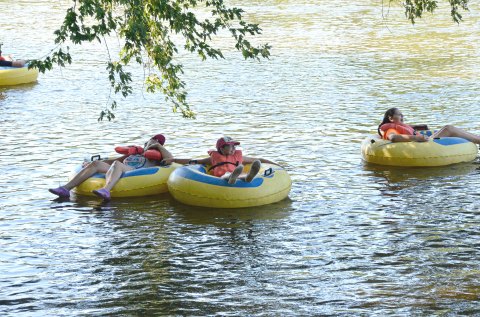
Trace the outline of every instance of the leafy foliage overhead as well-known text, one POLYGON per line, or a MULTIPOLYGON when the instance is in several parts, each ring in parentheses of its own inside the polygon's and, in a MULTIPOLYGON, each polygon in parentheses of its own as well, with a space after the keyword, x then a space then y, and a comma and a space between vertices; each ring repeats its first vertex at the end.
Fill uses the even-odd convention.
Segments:
MULTIPOLYGON (((245 59, 252 59, 268 58, 270 46, 266 44, 256 46, 251 44, 247 38, 262 33, 257 24, 246 23, 243 16, 244 11, 236 7, 228 7, 223 0, 73 0, 73 4, 67 11, 61 27, 55 33, 57 46, 45 59, 33 61, 30 67, 36 67, 43 72, 52 69, 54 64, 62 66, 73 63, 70 51, 61 44, 69 42, 76 44, 95 41, 106 44, 105 37, 115 35, 121 39, 122 45, 118 58, 114 61, 111 56, 107 64, 109 78, 113 91, 125 97, 132 93, 132 74, 124 67, 132 62, 142 65, 147 69, 145 77, 146 89, 150 92, 162 92, 167 100, 172 103, 174 112, 180 111, 184 117, 191 118, 195 116, 186 99, 185 82, 179 77, 183 72, 183 66, 174 60, 179 52, 179 45, 189 52, 198 54, 201 59, 214 58, 212 59, 224 58, 221 50, 212 46, 212 40, 220 31, 225 30, 233 38, 236 49, 240 51, 245 59)), ((110 120, 115 117, 113 110, 116 106, 116 101, 112 101, 111 105, 101 112, 99 121, 105 117, 110 120)))
MULTIPOLYGON (((269 58, 271 47, 267 44, 255 46, 250 43, 249 37, 260 34, 261 30, 257 24, 246 23, 243 16, 244 11, 236 7, 228 7, 223 0, 72 0, 72 6, 67 9, 62 25, 55 32, 57 46, 45 59, 32 61, 29 67, 36 67, 42 72, 52 69, 53 65, 64 66, 73 62, 68 47, 64 48, 63 44, 69 42, 80 45, 85 42, 99 41, 107 46, 105 36, 117 36, 123 44, 117 59, 109 58, 107 65, 108 75, 113 91, 125 97, 132 93, 132 74, 124 67, 133 62, 146 67, 145 83, 147 92, 162 92, 166 100, 172 103, 174 112, 180 111, 184 117, 192 118, 196 115, 191 109, 186 97, 185 83, 180 77, 183 72, 183 66, 174 60, 179 53, 179 44, 187 51, 198 54, 202 60, 224 58, 222 51, 212 45, 213 38, 223 30, 233 38, 235 48, 240 51, 245 59, 269 58)), ((412 24, 426 12, 433 13, 438 5, 438 0, 402 0, 406 17, 412 24)), ((444 0, 450 3, 452 18, 457 24, 463 19, 459 9, 468 10, 468 0, 444 0)), ((106 117, 109 121, 115 117, 113 111, 117 104, 114 99, 110 106, 105 108, 100 114, 99 121, 106 117)), ((401 0, 388 0, 390 4, 401 0)))
MULTIPOLYGON (((406 17, 410 20, 412 24, 415 23, 415 19, 422 18, 423 13, 426 12, 433 13, 438 6, 438 0, 404 0, 403 5, 405 9, 405 13, 406 17)), ((468 11, 468 4, 469 0, 444 0, 448 1, 451 7, 451 15, 454 22, 458 23, 462 20, 462 16, 459 11, 461 9, 468 11)), ((390 0, 390 2, 394 2, 398 0, 390 0)))

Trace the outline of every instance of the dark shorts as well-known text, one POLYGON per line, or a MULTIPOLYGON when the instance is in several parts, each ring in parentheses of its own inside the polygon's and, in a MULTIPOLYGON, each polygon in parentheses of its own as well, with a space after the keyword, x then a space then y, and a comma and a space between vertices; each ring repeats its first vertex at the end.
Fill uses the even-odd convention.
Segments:
POLYGON ((12 61, 1 61, 0 59, 0 66, 3 66, 12 67, 12 61))

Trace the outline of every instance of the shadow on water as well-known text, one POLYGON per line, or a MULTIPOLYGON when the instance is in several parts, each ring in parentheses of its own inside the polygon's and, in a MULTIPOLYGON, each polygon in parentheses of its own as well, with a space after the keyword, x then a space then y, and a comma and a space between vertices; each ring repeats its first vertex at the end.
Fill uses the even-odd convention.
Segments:
POLYGON ((430 180, 442 178, 449 178, 459 176, 467 175, 480 169, 480 161, 475 161, 473 162, 463 163, 439 167, 401 167, 377 165, 363 162, 363 170, 369 172, 371 176, 385 179, 389 183, 391 184, 414 180, 430 180))
POLYGON ((463 163, 440 167, 398 167, 382 166, 364 163, 363 168, 367 175, 370 188, 380 193, 376 200, 376 210, 389 212, 395 209, 395 216, 406 216, 410 219, 428 219, 434 213, 437 220, 441 217, 447 218, 465 213, 470 213, 470 206, 475 203, 476 193, 465 192, 465 187, 478 177, 480 166, 478 162, 463 163))
MULTIPOLYGON (((110 201, 104 201, 98 197, 92 196, 72 195, 70 201, 74 203, 80 211, 87 211, 89 210, 99 212, 113 211, 120 212, 141 212, 154 213, 159 210, 165 210, 165 208, 169 206, 170 199, 170 195, 167 193, 154 196, 136 197, 126 197, 114 198, 110 201)), ((62 201, 60 198, 56 200, 62 201)))
POLYGON ((97 197, 74 195, 70 198, 61 198, 53 199, 52 201, 60 204, 65 203, 73 204, 73 209, 85 212, 109 212, 114 211, 119 213, 132 212, 140 212, 152 214, 163 213, 172 214, 183 222, 193 224, 209 224, 232 220, 238 220, 242 221, 251 220, 271 220, 283 218, 291 212, 292 208, 292 202, 289 197, 279 202, 267 205, 245 208, 213 208, 192 206, 186 205, 176 201, 170 194, 166 193, 161 195, 141 197, 115 198, 110 201, 103 201, 97 197))
POLYGON ((95 300, 83 300, 69 304, 76 309, 90 308, 107 312, 116 306, 118 315, 134 315, 140 311, 146 314, 191 315, 193 311, 201 310, 205 315, 216 314, 219 304, 211 301, 213 297, 226 305, 240 305, 237 309, 244 310, 246 316, 251 308, 241 306, 247 295, 244 288, 258 283, 258 274, 267 275, 267 264, 271 257, 269 236, 276 235, 279 230, 273 230, 282 224, 291 211, 291 201, 287 199, 273 204, 250 208, 228 209, 214 209, 188 206, 175 201, 169 194, 155 196, 132 198, 116 198, 109 202, 103 202, 96 197, 74 195, 68 200, 55 200, 54 208, 74 210, 81 214, 79 218, 86 236, 96 236, 87 250, 96 255, 87 260, 77 259, 81 264, 76 270, 85 276, 94 265, 96 277, 103 280, 101 287, 87 280, 79 279, 72 287, 89 289, 95 289, 95 300), (229 277, 222 280, 212 277, 210 271, 212 266, 229 277), (111 293, 117 294, 112 298, 111 293))
POLYGON ((9 86, 0 86, 0 101, 2 98, 2 93, 4 98, 6 97, 5 94, 5 93, 10 92, 14 92, 19 91, 23 92, 28 91, 34 88, 38 83, 38 81, 33 82, 29 83, 15 85, 9 86))
POLYGON ((223 223, 234 220, 242 221, 259 220, 272 220, 284 218, 286 216, 292 211, 292 201, 288 198, 276 203, 261 206, 246 208, 211 208, 190 206, 174 201, 172 197, 171 201, 172 207, 175 213, 185 222, 193 224, 216 224, 223 223))

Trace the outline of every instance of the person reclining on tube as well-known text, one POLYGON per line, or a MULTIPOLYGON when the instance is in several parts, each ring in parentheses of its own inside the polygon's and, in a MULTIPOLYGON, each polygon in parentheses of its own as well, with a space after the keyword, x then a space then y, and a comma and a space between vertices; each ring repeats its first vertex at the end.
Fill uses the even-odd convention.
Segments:
POLYGON ((13 60, 11 56, 11 55, 6 56, 2 56, 1 45, 0 43, 0 66, 15 67, 21 67, 25 66, 26 62, 25 60, 13 60))
MULTIPOLYGON (((397 108, 391 108, 386 111, 382 122, 378 127, 378 133, 383 139, 392 141, 393 142, 410 142, 414 141, 423 142, 430 140, 428 136, 416 132, 422 130, 428 130, 427 125, 408 125, 403 122, 404 118, 402 112, 397 108)), ((448 137, 459 137, 480 145, 480 136, 467 132, 464 130, 451 125, 446 125, 432 135, 433 138, 448 137)))
MULTIPOLYGON (((123 174, 125 172, 141 168, 144 168, 161 165, 163 161, 147 159, 142 155, 137 154, 129 155, 127 154, 119 158, 108 160, 97 160, 87 163, 80 172, 76 175, 67 183, 57 188, 49 189, 50 192, 62 198, 68 198, 70 195, 70 190, 79 185, 96 173, 106 173, 106 182, 104 187, 100 189, 91 191, 96 195, 106 200, 110 200, 110 192, 123 174)), ((165 149, 164 145, 165 141, 165 137, 161 134, 157 134, 148 140, 144 146, 144 151, 151 150, 155 150, 159 151, 163 160, 168 160, 173 157, 169 151, 165 149)))
POLYGON ((207 158, 195 160, 174 158, 170 160, 166 160, 167 163, 172 162, 183 164, 204 164, 211 165, 209 171, 212 171, 213 175, 226 180, 230 184, 234 184, 238 178, 250 183, 258 173, 261 167, 261 163, 265 163, 279 165, 271 161, 264 159, 243 156, 242 151, 235 147, 241 143, 234 140, 230 137, 226 136, 225 137, 219 138, 216 143, 216 151, 212 150, 208 151, 209 157, 207 158), (243 164, 252 164, 248 174, 242 174, 244 168, 243 164))

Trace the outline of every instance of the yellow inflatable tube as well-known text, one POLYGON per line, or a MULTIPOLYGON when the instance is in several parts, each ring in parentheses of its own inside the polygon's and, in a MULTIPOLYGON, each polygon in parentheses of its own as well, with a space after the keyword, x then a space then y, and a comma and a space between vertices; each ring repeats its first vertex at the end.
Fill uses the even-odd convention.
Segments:
MULTIPOLYGON (((167 182, 168 178, 173 171, 182 165, 174 164, 167 166, 159 166, 139 169, 131 171, 125 172, 111 191, 111 197, 133 197, 154 195, 168 192, 167 182)), ((99 173, 94 175, 72 190, 77 194, 81 195, 94 196, 92 190, 100 189, 105 186, 105 174, 99 173)), ((70 179, 80 171, 82 167, 80 167, 70 175, 70 179)))
POLYGON ((8 67, 0 66, 0 86, 6 86, 23 84, 30 83, 36 81, 39 73, 38 69, 34 68, 30 69, 26 66, 18 68, 16 67, 8 67))
POLYGON ((383 165, 398 166, 422 167, 435 166, 442 166, 464 162, 468 162, 474 160, 477 156, 478 149, 475 144, 462 138, 455 137, 431 138, 426 142, 393 142, 382 139, 377 135, 368 137, 362 142, 361 149, 363 159, 367 162, 383 165))
MULTIPOLYGON (((174 198, 182 203, 190 205, 217 208, 237 208, 259 206, 273 203, 285 199, 288 195, 291 188, 291 179, 287 172, 281 167, 274 165, 264 164, 258 175, 249 183, 239 179, 235 184, 229 185, 226 180, 207 174, 207 167, 200 165, 194 165, 186 166, 176 169, 170 176, 167 183, 169 191, 174 198)), ((249 170, 250 166, 246 164, 245 171, 249 170)))

